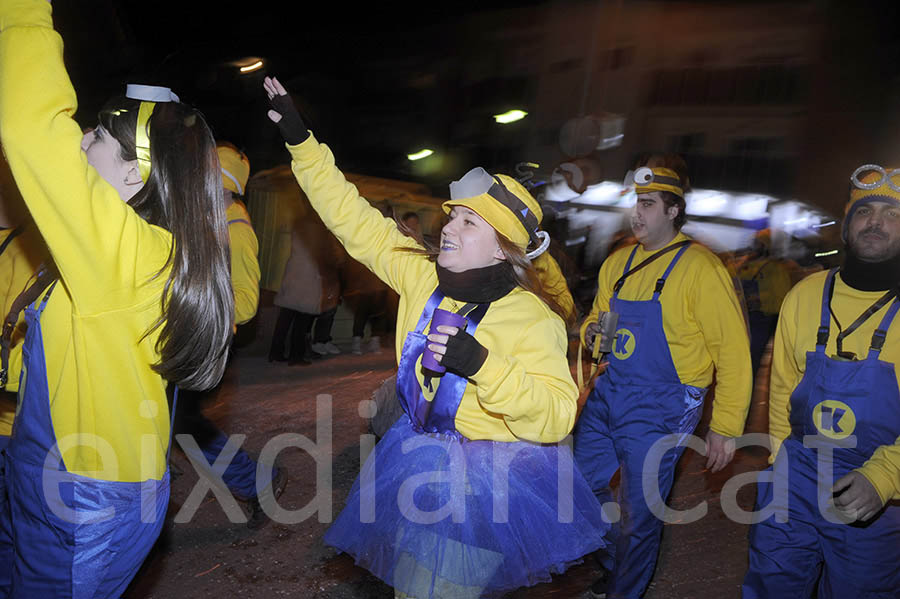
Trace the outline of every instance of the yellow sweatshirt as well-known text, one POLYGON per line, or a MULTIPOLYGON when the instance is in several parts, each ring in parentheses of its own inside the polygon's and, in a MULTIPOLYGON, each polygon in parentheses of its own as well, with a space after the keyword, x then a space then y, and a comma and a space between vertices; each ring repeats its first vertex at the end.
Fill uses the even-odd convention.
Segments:
POLYGON ((160 329, 144 337, 161 313, 161 297, 169 269, 161 273, 173 242, 170 233, 141 219, 88 163, 81 149, 82 130, 72 118, 78 104, 64 66, 62 39, 53 29, 50 4, 44 0, 0 0, 0 137, 17 184, 60 272, 61 280, 54 289, 41 320, 52 425, 67 469, 96 479, 127 481, 158 479, 165 473, 165 455, 169 438, 169 421, 164 380, 150 368, 160 358, 154 348, 160 329))
POLYGON ((533 264, 538 273, 542 284, 546 290, 559 304, 562 309, 574 320, 577 316, 575 309, 574 301, 564 276, 557 262, 548 252, 544 252, 533 261, 533 264))
MULTIPOLYGON (((739 303, 729 273, 718 257, 701 245, 694 243, 688 248, 670 274, 660 297, 664 331, 676 370, 682 383, 699 387, 709 387, 715 370, 716 386, 710 429, 729 438, 740 436, 743 432, 752 392, 752 376, 747 332, 739 303)), ((597 321, 599 311, 609 311, 614 284, 622 275, 634 245, 617 250, 602 264, 598 277, 598 290, 592 309, 581 328, 582 342, 587 324, 597 321)), ((655 286, 676 254, 675 250, 653 262, 627 279, 618 296, 624 300, 648 300, 652 298, 655 286)), ((652 254, 639 246, 631 267, 636 266, 652 254)), ((684 233, 679 233, 668 245, 689 239, 684 233)))
POLYGON ((258 262, 258 241, 245 206, 240 201, 234 201, 226 211, 230 241, 231 261, 231 278, 235 304, 235 323, 239 325, 248 322, 256 313, 259 300, 259 294, 260 268, 258 262), (236 220, 242 220, 247 222, 231 222, 236 220))
MULTIPOLYGON (((11 240, 0 257, 0 320, 5 319, 17 297, 28 285, 44 258, 42 251, 40 237, 36 232, 33 225, 28 224, 22 233, 11 240)), ((0 435, 10 436, 16 409, 16 403, 0 396, 0 435)), ((16 374, 9 381, 13 383, 8 390, 15 392, 18 388, 18 376, 21 366, 21 356, 16 357, 11 353, 10 359, 19 365, 13 367, 16 374)), ((14 229, 0 229, 0 246, 6 241, 14 229)), ((14 333, 11 342, 13 346, 21 343, 22 333, 18 328, 14 333)), ((20 317, 20 323, 24 316, 24 312, 20 317)))
MULTIPOLYGON (((799 383, 805 371, 807 352, 814 351, 820 319, 822 296, 827 275, 827 271, 811 275, 799 283, 788 293, 783 304, 774 341, 770 386, 769 429, 773 444, 770 460, 774 459, 783 440, 790 435, 790 395, 799 383)), ((859 471, 873 484, 884 502, 900 499, 900 431, 896 431, 899 437, 894 444, 880 447, 859 471)), ((869 292, 858 291, 846 285, 837 274, 831 307, 840 322, 846 327, 883 295, 883 291, 869 292)), ((867 355, 872 335, 889 308, 889 304, 865 321, 859 328, 844 339, 842 344, 844 351, 854 352, 861 360, 867 355)), ((880 355, 881 360, 893 364, 896 377, 900 380, 900 324, 896 318, 889 330, 880 355)), ((832 316, 830 336, 825 351, 828 356, 835 355, 839 329, 832 316)), ((877 393, 872 399, 879 399, 877 393)))
MULTIPOLYGON (((745 262, 737 269, 737 276, 743 281, 755 280, 758 286, 759 293, 757 309, 765 314, 772 315, 778 315, 784 297, 792 286, 790 272, 785 264, 781 261, 773 258, 764 257, 745 262)), ((751 298, 747 298, 748 304, 751 303, 751 298)))
MULTIPOLYGON (((533 294, 517 288, 492 304, 473 336, 490 352, 480 370, 470 378, 456 416, 456 428, 468 438, 507 441, 522 439, 538 442, 558 442, 572 430, 576 411, 577 391, 566 361, 566 334, 562 320, 533 294)), ((330 150, 311 136, 298 146, 288 146, 293 158, 292 169, 301 187, 324 222, 340 241, 351 256, 365 265, 400 295, 396 343, 398 361, 407 333, 414 329, 428 299, 437 286, 438 281, 434 264, 423 256, 397 251, 401 247, 417 247, 416 242, 400 233, 393 221, 385 218, 363 198, 336 167, 330 150)), ((461 307, 461 303, 445 298, 440 306, 451 311, 461 307)), ((421 369, 417 363, 416 374, 422 384, 421 369)))

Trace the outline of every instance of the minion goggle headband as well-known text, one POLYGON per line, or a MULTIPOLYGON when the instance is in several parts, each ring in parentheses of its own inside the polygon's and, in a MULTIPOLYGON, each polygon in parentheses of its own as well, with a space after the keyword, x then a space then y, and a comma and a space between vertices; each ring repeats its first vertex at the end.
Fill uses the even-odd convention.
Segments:
POLYGON ((633 171, 628 171, 625 178, 624 186, 629 187, 634 185, 636 194, 645 193, 655 191, 664 191, 672 193, 684 199, 684 192, 680 180, 675 172, 670 169, 664 168, 659 168, 641 167, 633 171))
POLYGON ((451 201, 459 201, 486 194, 506 208, 517 218, 529 236, 530 244, 539 249, 527 254, 530 259, 532 254, 538 255, 546 249, 545 245, 549 245, 549 235, 545 232, 538 230, 540 224, 536 216, 521 199, 507 189, 499 178, 491 175, 480 166, 472 169, 459 180, 449 183, 451 201))
POLYGON ((180 102, 179 97, 166 87, 135 84, 127 84, 125 97, 131 99, 140 101, 135 134, 135 147, 140 175, 143 181, 147 183, 152 167, 150 150, 149 129, 149 120, 157 102, 180 102))
POLYGON ((900 177, 900 168, 894 169, 889 172, 884 168, 875 164, 865 164, 856 169, 850 178, 850 182, 853 187, 863 190, 870 191, 886 185, 895 192, 900 193, 900 185, 894 182, 894 177, 900 177), (860 175, 867 174, 873 172, 881 175, 877 180, 867 183, 862 182, 860 175))

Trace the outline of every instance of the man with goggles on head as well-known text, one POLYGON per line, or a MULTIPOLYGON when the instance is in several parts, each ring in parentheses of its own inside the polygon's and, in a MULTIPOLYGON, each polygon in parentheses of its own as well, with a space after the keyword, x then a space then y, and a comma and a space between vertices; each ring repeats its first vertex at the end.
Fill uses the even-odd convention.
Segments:
POLYGON ((853 173, 842 233, 847 255, 842 267, 812 275, 801 282, 785 298, 775 337, 770 386, 769 417, 773 464, 758 484, 757 509, 777 505, 773 514, 750 528, 749 570, 743 584, 743 598, 808 596, 817 583, 820 597, 896 597, 900 584, 900 425, 900 393, 897 370, 900 359, 900 327, 893 323, 898 309, 897 287, 900 280, 900 169, 888 170, 876 165, 864 165, 853 173))
POLYGON ((675 467, 686 439, 699 423, 706 391, 716 373, 717 389, 707 442, 707 465, 715 472, 727 466, 734 454, 734 438, 742 434, 751 394, 749 345, 742 312, 729 274, 717 256, 679 232, 685 221, 686 164, 677 156, 653 157, 630 177, 638 197, 630 222, 638 244, 618 249, 601 265, 595 302, 581 329, 585 345, 611 346, 608 368, 597 380, 574 431, 576 462, 602 502, 610 500, 610 479, 621 468, 621 483, 617 499, 623 513, 614 549, 601 559, 609 572, 591 587, 593 597, 640 597, 649 584, 655 568, 663 522, 655 516, 671 489, 675 467), (653 508, 646 503, 644 478, 658 478, 659 495, 653 508), (646 459, 655 443, 668 438, 679 445, 659 458, 646 459), (601 323, 618 315, 612 339, 600 339, 601 323))

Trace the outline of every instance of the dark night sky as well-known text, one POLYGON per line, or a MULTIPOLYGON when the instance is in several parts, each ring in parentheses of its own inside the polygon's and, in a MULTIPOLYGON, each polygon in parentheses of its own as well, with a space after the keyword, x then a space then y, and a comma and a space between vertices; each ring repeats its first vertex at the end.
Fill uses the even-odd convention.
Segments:
MULTIPOLYGON (((240 77, 226 62, 250 56, 266 58, 266 73, 276 74, 286 83, 317 136, 331 143, 344 167, 406 179, 404 152, 433 133, 447 140, 466 99, 459 91, 457 74, 440 71, 444 67, 453 68, 452 54, 479 42, 458 37, 464 17, 478 11, 494 11, 526 5, 549 5, 554 10, 565 10, 567 1, 422 2, 417 9, 401 9, 390 3, 371 4, 258 0, 250 2, 95 0, 57 0, 54 7, 56 25, 66 44, 66 59, 81 105, 77 118, 85 125, 93 124, 96 111, 109 96, 121 92, 128 81, 170 85, 183 99, 204 111, 217 137, 229 139, 248 150, 255 171, 284 159, 277 134, 264 118, 265 104, 260 88, 263 73, 240 77), (438 86, 425 92, 409 82, 437 70, 438 86)), ((834 80, 821 88, 834 99, 808 107, 813 118, 828 122, 835 110, 860 114, 853 131, 865 132, 859 142, 892 146, 897 133, 885 131, 885 111, 897 111, 886 92, 898 76, 897 0, 848 3, 844 0, 821 0, 818 4, 829 22, 822 62, 828 64, 834 80)), ((816 144, 834 141, 827 127, 816 144)))

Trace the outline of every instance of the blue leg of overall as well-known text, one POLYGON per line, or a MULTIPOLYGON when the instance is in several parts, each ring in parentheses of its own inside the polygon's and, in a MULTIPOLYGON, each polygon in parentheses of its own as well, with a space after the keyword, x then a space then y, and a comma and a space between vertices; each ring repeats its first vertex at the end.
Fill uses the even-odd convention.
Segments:
MULTIPOLYGON (((211 467, 219 457, 229 438, 211 421, 203 414, 202 409, 205 393, 189 392, 182 391, 175 409, 175 435, 187 434, 193 437, 200 449, 199 455, 188 447, 182 447, 186 455, 201 465, 205 462, 211 467)), ((235 496, 245 500, 257 496, 257 484, 256 477, 257 463, 242 449, 238 449, 223 471, 219 468, 215 474, 221 477, 226 486, 235 496)), ((263 489, 269 484, 270 480, 261 480, 259 489, 263 489)))
POLYGON ((14 554, 12 545, 10 516, 5 479, 5 457, 4 450, 9 441, 9 436, 0 436, 0 599, 5 599, 8 595, 11 583, 13 558, 14 554))
MULTIPOLYGON (((610 487, 610 482, 619 467, 620 458, 617 453, 609 427, 609 406, 596 387, 592 391, 574 429, 574 457, 576 465, 601 503, 605 504, 614 500, 610 487)), ((608 535, 610 543, 604 550, 602 561, 605 568, 611 571, 615 564, 615 547, 619 525, 615 521, 608 535)))
MULTIPOLYGON (((802 515, 815 513, 815 490, 810 497, 795 491, 790 493, 786 503, 773 504, 776 483, 782 489, 789 483, 807 488, 810 481, 801 484, 800 476, 794 477, 787 470, 787 462, 781 455, 774 472, 779 478, 778 482, 758 482, 755 510, 774 508, 781 520, 786 518, 787 522, 777 522, 774 515, 751 526, 749 536, 749 567, 742 588, 742 599, 767 599, 777 597, 810 598, 820 574, 823 560, 815 524, 802 515)), ((766 472, 773 472, 772 466, 766 472)))

